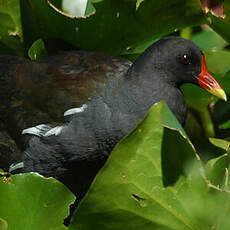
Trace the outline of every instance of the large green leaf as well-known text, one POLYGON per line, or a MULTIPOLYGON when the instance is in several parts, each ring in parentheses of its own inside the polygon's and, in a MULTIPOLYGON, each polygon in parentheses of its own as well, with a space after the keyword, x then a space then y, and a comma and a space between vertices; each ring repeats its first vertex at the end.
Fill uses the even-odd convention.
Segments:
MULTIPOLYGON (((181 128, 176 124, 175 119, 164 104, 158 103, 151 110, 142 122, 124 139, 116 146, 107 162, 94 181, 89 191, 74 214, 74 217, 69 229, 98 229, 102 230, 119 229, 178 229, 192 229, 200 230, 213 228, 223 230, 228 230, 230 222, 230 212, 229 208, 230 200, 230 195, 227 189, 223 190, 211 182, 219 182, 224 177, 223 170, 226 171, 226 155, 208 163, 205 172, 202 167, 199 160, 194 159, 194 150, 188 139, 184 135, 181 128), (187 161, 191 157, 192 161, 187 161)), ((220 141, 212 140, 219 146, 220 141)))
POLYGON ((30 173, 26 174, 20 174, 9 177, 0 177, 0 223, 7 225, 9 230, 37 230, 35 229, 42 230, 52 229, 59 230, 64 230, 63 222, 64 218, 68 216, 69 206, 75 199, 74 195, 62 184, 53 178, 46 178, 34 173, 30 173))
POLYGON ((205 21, 201 9, 199 0, 194 0, 188 1, 178 0, 171 2, 165 0, 161 1, 146 1, 138 2, 135 0, 117 0, 91 1, 95 10, 90 15, 82 17, 75 17, 64 13, 60 7, 61 1, 31 0, 21 1, 24 9, 23 14, 26 19, 24 26, 26 37, 31 33, 33 37, 37 32, 37 38, 32 39, 49 38, 61 39, 77 47, 82 49, 103 51, 109 53, 122 55, 128 51, 130 52, 137 47, 146 44, 161 36, 175 31, 187 26, 194 25, 198 25, 205 21), (34 26, 29 25, 36 22, 34 26), (29 21, 32 17, 32 22, 29 21))
POLYGON ((98 229, 102 230, 117 229, 164 229, 196 229, 196 225, 189 218, 189 214, 185 210, 178 194, 179 190, 185 185, 185 179, 182 175, 184 171, 184 167, 189 158, 195 158, 194 149, 185 136, 181 128, 168 108, 164 103, 157 103, 150 111, 141 123, 125 138, 116 146, 105 165, 96 177, 89 191, 75 213, 69 229, 98 229), (165 128, 162 123, 166 122, 165 128))

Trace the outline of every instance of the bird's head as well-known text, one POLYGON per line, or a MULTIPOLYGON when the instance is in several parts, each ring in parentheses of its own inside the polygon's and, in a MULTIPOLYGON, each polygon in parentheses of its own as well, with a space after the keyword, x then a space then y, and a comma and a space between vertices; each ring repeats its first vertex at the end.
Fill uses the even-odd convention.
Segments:
POLYGON ((158 61, 164 63, 164 68, 174 76, 170 76, 168 80, 178 85, 185 83, 192 83, 200 86, 212 94, 226 101, 227 100, 226 95, 224 91, 220 85, 209 72, 206 64, 205 57, 200 48, 191 41, 178 37, 166 37, 155 43, 156 47, 154 49, 158 49, 158 61))

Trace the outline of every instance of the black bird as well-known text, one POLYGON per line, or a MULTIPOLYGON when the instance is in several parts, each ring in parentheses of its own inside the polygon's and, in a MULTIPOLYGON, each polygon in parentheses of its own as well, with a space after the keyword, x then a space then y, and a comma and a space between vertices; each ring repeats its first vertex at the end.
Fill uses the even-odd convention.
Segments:
POLYGON ((172 111, 180 122, 184 124, 186 117, 186 103, 179 86, 185 83, 191 83, 198 85, 226 101, 225 93, 217 82, 209 73, 206 66, 204 56, 200 49, 192 42, 179 37, 165 37, 152 45, 137 59, 133 65, 127 61, 107 55, 93 52, 75 51, 69 52, 37 61, 32 61, 21 58, 6 56, 0 56, 0 85, 1 99, 0 112, 1 120, 7 128, 9 133, 21 151, 21 156, 10 167, 10 172, 29 172, 34 171, 46 176, 52 176, 61 181, 75 193, 78 199, 82 198, 88 189, 95 175, 103 165, 114 146, 123 137, 142 119, 152 105, 161 100, 166 101, 172 111))

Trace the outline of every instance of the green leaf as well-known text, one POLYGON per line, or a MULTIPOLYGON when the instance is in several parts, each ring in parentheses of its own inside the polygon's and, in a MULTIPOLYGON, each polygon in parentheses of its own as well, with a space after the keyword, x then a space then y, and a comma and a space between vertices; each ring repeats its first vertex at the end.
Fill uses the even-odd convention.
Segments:
MULTIPOLYGON (((227 185, 229 189, 230 187, 230 172, 229 174, 230 170, 230 163, 228 166, 228 172, 227 185)), ((229 151, 228 154, 229 156, 229 151)))
MULTIPOLYGON (((210 197, 215 199, 212 200, 216 202, 214 204, 211 208, 213 208, 215 211, 215 215, 217 215, 212 217, 215 219, 216 219, 216 226, 215 224, 216 229, 223 230, 228 230, 230 225, 230 208, 229 210, 230 204, 230 196, 229 192, 219 192, 218 196, 214 197, 210 197), (214 206, 215 204, 216 206, 216 207, 214 206), (218 218, 215 217, 217 216, 218 218)), ((210 208, 210 206, 208 207, 210 208)))
MULTIPOLYGON (((88 0, 87 3, 86 11, 85 12, 85 16, 94 14, 96 11, 92 3, 96 2, 96 0, 88 0)), ((98 2, 103 0, 97 0, 98 2)))
POLYGON ((138 10, 138 8, 139 8, 141 4, 144 0, 137 0, 136 3, 136 10, 138 10))
MULTIPOLYGON (((230 108, 229 98, 227 102, 220 100, 216 102, 213 108, 213 117, 216 124, 220 129, 228 129, 229 127, 230 108)), ((229 97, 229 89, 230 90, 229 86, 230 82, 230 72, 229 70, 221 80, 220 78, 221 83, 227 94, 227 97, 229 97)), ((227 130, 223 132, 222 133, 222 137, 229 137, 227 130)))
POLYGON ((0 229, 3 230, 8 230, 8 225, 6 221, 4 219, 0 218, 0 229))
POLYGON ((10 0, 4 1, 6 0, 0 0, 0 44, 1 54, 12 54, 22 56, 24 55, 24 50, 23 37, 21 21, 20 6, 20 1, 10 0))
POLYGON ((211 183, 223 179, 223 169, 225 169, 226 155, 209 162, 206 170, 209 178, 204 178, 204 171, 201 165, 201 162, 194 159, 194 149, 187 138, 181 133, 180 127, 176 128, 172 114, 163 111, 168 109, 164 104, 158 102, 150 111, 143 121, 124 139, 117 145, 103 168, 96 177, 89 191, 74 214, 74 217, 69 229, 121 229, 143 229, 207 229, 212 228, 224 230, 228 228, 230 223, 229 219, 230 213, 229 206, 230 200, 230 196, 228 192, 223 190, 211 183), (166 126, 160 124, 162 121, 170 121, 173 127, 170 127, 168 122, 166 126), (191 157, 193 162, 187 160, 191 157))
POLYGON ((204 138, 204 131, 202 127, 202 126, 196 116, 195 112, 190 108, 188 111, 186 121, 184 128, 186 131, 186 132, 190 138, 190 139, 195 146, 200 143, 200 140, 204 138))
POLYGON ((180 31, 180 36, 186 39, 191 39, 192 33, 192 28, 190 27, 186 27, 188 28, 184 28, 184 29, 180 31))
POLYGON ((221 187, 225 186, 225 178, 226 170, 228 167, 228 154, 225 154, 217 158, 209 160, 205 167, 207 179, 213 184, 216 186, 221 187))
POLYGON ((198 25, 204 22, 204 17, 200 7, 200 2, 197 0, 192 0, 188 2, 180 0, 169 2, 165 0, 161 1, 143 1, 136 10, 137 0, 117 0, 91 1, 96 11, 87 16, 79 17, 74 17, 66 14, 54 3, 57 1, 35 0, 27 0, 22 3, 31 6, 26 10, 22 12, 27 16, 27 21, 31 18, 36 21, 36 26, 30 28, 30 33, 38 35, 36 39, 43 38, 50 38, 61 39, 73 45, 78 48, 83 49, 101 51, 114 54, 125 54, 127 50, 131 50, 145 43, 151 42, 163 35, 165 35, 185 27, 192 25, 198 25))
POLYGON ((228 43, 219 35, 214 31, 210 29, 205 29, 207 30, 203 30, 203 31, 196 34, 192 37, 192 41, 196 43, 203 51, 212 50, 214 51, 223 49, 228 43))
POLYGON ((228 121, 220 125, 219 126, 220 129, 229 129, 230 127, 230 120, 228 120, 228 121))
POLYGON ((154 40, 144 41, 140 43, 140 44, 133 48, 130 47, 121 55, 125 58, 133 62, 139 57, 139 55, 151 45, 158 40, 160 39, 156 39, 154 40))
POLYGON ((0 177, 0 219, 3 219, 8 225, 9 229, 26 230, 37 229, 41 230, 54 229, 64 229, 63 222, 64 218, 67 217, 70 203, 74 201, 75 197, 63 184, 52 178, 46 178, 34 173, 29 173, 27 174, 20 174, 5 178, 0 177))
POLYGON ((194 149, 187 139, 183 134, 174 117, 165 104, 161 102, 152 107, 150 111, 144 119, 133 131, 116 146, 105 165, 96 177, 89 191, 81 203, 74 215, 73 220, 70 225, 70 229, 107 229, 138 229, 195 229, 193 222, 189 220, 189 214, 185 211, 180 199, 177 194, 185 182, 183 175, 185 165, 188 159, 195 158, 194 149), (167 128, 162 125, 163 121, 167 121, 167 128), (173 127, 168 127, 170 123, 173 127), (165 186, 170 184, 167 188, 165 186))
POLYGON ((229 150, 230 142, 227 141, 222 139, 214 138, 209 138, 210 142, 214 145, 223 149, 226 151, 227 151, 229 150))
POLYGON ((190 165, 188 178, 187 182, 187 186, 188 187, 184 186, 179 195, 184 206, 184 207, 189 214, 192 221, 197 224, 197 229, 203 230, 204 229, 210 229, 225 230, 229 229, 230 220, 229 222, 230 212, 229 208, 230 200, 230 195, 228 191, 225 191, 216 186, 211 184, 207 179, 205 180, 199 175, 203 173, 201 168, 198 163, 190 165))
POLYGON ((225 76, 225 75, 229 70, 230 72, 230 65, 229 61, 230 57, 230 51, 226 50, 219 50, 217 51, 206 51, 205 54, 207 65, 209 69, 210 72, 214 73, 217 78, 218 76, 218 80, 221 80, 221 77, 225 76))
POLYGON ((29 56, 31 60, 35 60, 43 58, 48 56, 44 43, 42 39, 38 39, 40 40, 35 41, 30 48, 28 52, 28 56, 29 56))
POLYGON ((229 163, 229 152, 230 142, 222 139, 212 138, 210 138, 210 142, 214 145, 225 150, 225 154, 222 155, 216 158, 209 160, 205 166, 206 174, 207 179, 213 184, 219 188, 222 187, 225 189, 228 187, 228 183, 229 177, 228 173, 229 163))

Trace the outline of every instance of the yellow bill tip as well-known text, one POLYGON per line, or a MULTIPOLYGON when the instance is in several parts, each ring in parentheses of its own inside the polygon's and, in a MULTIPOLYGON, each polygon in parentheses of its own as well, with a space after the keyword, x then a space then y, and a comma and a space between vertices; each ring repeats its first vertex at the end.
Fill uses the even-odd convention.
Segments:
POLYGON ((221 99, 225 101, 227 101, 227 98, 225 93, 223 89, 219 88, 212 88, 208 90, 208 92, 221 99))

